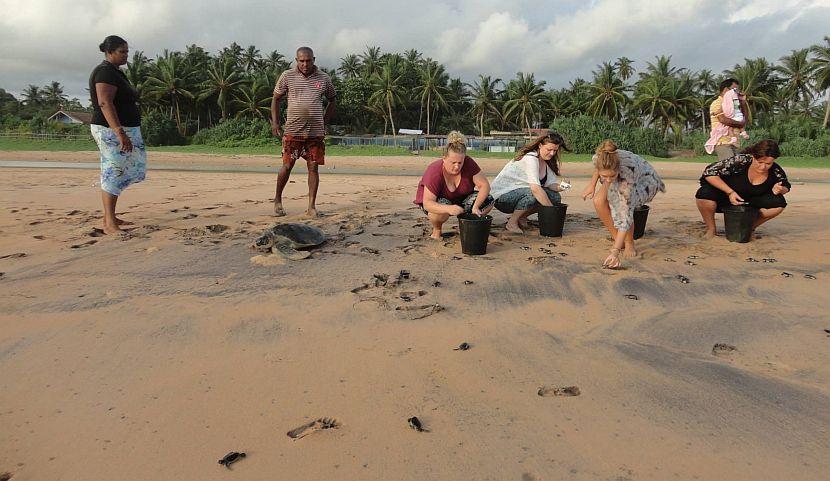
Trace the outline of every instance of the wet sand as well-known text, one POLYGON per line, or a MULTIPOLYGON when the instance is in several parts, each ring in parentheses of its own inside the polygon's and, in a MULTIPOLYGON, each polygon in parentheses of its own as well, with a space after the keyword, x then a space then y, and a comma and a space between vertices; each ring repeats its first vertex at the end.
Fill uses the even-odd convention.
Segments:
MULTIPOLYGON (((327 215, 311 222, 331 237, 305 261, 254 263, 250 242, 270 225, 274 175, 151 171, 147 181, 127 190, 118 208, 137 228, 122 238, 99 235, 100 198, 95 171, 7 169, 0 178, 0 470, 22 480, 278 479, 605 480, 824 480, 830 467, 830 358, 827 289, 830 185, 809 183, 793 187, 786 213, 758 230, 761 238, 747 244, 699 240, 702 227, 693 204, 694 180, 676 180, 653 203, 640 255, 615 272, 598 268, 610 244, 589 203, 576 199, 585 182, 574 182, 564 238, 507 235, 503 215, 498 213, 486 257, 461 256, 458 236, 433 243, 422 213, 410 204, 416 182, 413 177, 328 175, 322 181, 318 208, 327 215), (285 433, 322 416, 333 418, 341 425, 292 440, 285 433), (579 396, 539 396, 540 387, 579 387, 579 396), (248 453, 228 471, 216 462, 231 450, 248 453), (415 432, 406 421, 416 415, 430 432, 415 432), (465 351, 452 350, 464 341, 472 346, 465 351), (376 286, 374 274, 389 276, 376 286)), ((286 193, 287 221, 304 222, 305 176, 295 176, 286 193)))

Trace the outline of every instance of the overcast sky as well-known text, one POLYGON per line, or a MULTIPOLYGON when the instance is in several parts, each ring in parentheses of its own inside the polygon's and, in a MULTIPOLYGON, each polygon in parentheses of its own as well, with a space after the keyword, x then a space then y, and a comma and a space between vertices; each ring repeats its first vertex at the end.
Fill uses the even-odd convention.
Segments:
POLYGON ((315 49, 318 65, 335 68, 345 54, 362 52, 366 45, 377 45, 386 53, 414 48, 446 65, 450 74, 471 82, 480 72, 508 80, 518 71, 533 72, 550 87, 562 87, 578 76, 589 78, 598 63, 624 56, 634 59, 638 70, 657 55, 671 55, 674 64, 696 70, 706 67, 718 73, 747 57, 763 56, 774 61, 793 50, 821 42, 830 32, 830 0, 566 0, 562 1, 498 0, 419 0, 404 2, 393 0, 305 0, 301 1, 207 0, 196 2, 164 0, 0 0, 0 87, 16 94, 29 84, 42 86, 55 79, 65 85, 67 93, 87 103, 85 87, 90 70, 103 58, 97 47, 106 35, 117 34, 128 40, 131 50, 142 50, 152 58, 166 49, 181 50, 193 42, 214 53, 234 41, 243 46, 256 45, 264 55, 275 49, 291 59, 297 46, 308 45, 315 49))

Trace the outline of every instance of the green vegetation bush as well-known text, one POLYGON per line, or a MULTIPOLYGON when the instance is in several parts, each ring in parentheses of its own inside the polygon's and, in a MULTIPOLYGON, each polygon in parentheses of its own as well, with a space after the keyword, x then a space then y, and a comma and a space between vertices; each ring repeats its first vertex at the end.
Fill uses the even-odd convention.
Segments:
POLYGON ((143 116, 141 128, 143 137, 146 145, 152 146, 175 145, 180 145, 186 143, 184 138, 179 134, 174 120, 162 113, 156 111, 143 116))
POLYGON ((822 157, 830 154, 827 147, 830 146, 830 138, 823 137, 818 139, 800 138, 795 138, 780 144, 781 154, 788 157, 822 157))
POLYGON ((211 128, 201 130, 192 137, 191 142, 195 144, 211 145, 225 147, 247 146, 245 147, 273 145, 277 140, 272 136, 270 123, 262 119, 228 119, 211 128))
POLYGON ((641 155, 651 155, 661 157, 667 157, 667 149, 666 144, 658 130, 646 128, 637 128, 609 120, 582 115, 575 117, 560 118, 552 122, 550 128, 561 133, 566 140, 566 144, 576 153, 589 154, 594 153, 597 146, 605 139, 611 139, 622 149, 631 151, 641 155))

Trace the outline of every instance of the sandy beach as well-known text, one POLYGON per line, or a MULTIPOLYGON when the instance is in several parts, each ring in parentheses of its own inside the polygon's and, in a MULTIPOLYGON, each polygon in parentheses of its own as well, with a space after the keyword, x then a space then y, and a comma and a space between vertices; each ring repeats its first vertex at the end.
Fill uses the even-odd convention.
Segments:
MULTIPOLYGON (((590 203, 577 198, 586 181, 574 180, 564 237, 516 236, 502 229, 506 216, 497 213, 486 256, 462 256, 458 236, 431 242, 425 217, 412 203, 417 177, 431 158, 331 158, 322 177, 318 205, 324 216, 309 222, 301 217, 306 201, 305 175, 295 175, 286 191, 287 222, 307 222, 324 230, 330 239, 306 260, 257 259, 250 242, 278 220, 271 215, 275 175, 259 173, 149 171, 147 180, 125 191, 117 210, 136 227, 123 237, 101 236, 97 170, 0 169, 0 473, 9 472, 14 480, 519 480, 825 480, 830 469, 830 344, 828 311, 830 171, 786 169, 795 182, 785 214, 760 228, 759 238, 745 245, 700 238, 702 227, 693 199, 701 164, 657 163, 657 170, 671 180, 653 203, 639 255, 614 272, 599 267, 611 244, 590 203), (286 432, 321 417, 335 418, 338 426, 292 440, 286 432), (578 396, 539 396, 540 387, 578 387, 578 396), (229 471, 216 462, 231 450, 248 454, 229 471), (415 432, 406 421, 416 415, 430 432, 415 432), (397 175, 348 175, 345 170, 397 175), (452 350, 465 341, 470 350, 452 350)), ((274 166, 275 158, 161 154, 150 161, 179 165, 274 166)), ((91 153, 1 152, 0 160, 96 162, 91 153)), ((589 164, 566 164, 565 176, 588 176, 589 164)), ((487 159, 480 162, 491 178, 505 160, 487 159)))

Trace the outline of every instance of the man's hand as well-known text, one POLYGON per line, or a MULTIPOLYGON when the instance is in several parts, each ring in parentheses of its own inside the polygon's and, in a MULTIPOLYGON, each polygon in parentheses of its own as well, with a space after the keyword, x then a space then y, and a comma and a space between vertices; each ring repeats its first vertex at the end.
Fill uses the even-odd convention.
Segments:
POLYGON ((277 137, 281 137, 281 133, 280 126, 278 123, 272 123, 271 129, 273 136, 277 137))

